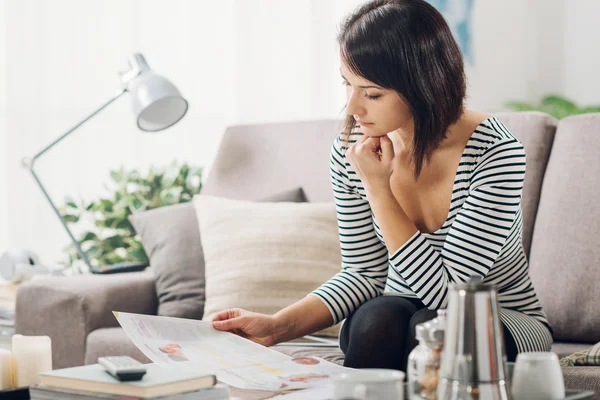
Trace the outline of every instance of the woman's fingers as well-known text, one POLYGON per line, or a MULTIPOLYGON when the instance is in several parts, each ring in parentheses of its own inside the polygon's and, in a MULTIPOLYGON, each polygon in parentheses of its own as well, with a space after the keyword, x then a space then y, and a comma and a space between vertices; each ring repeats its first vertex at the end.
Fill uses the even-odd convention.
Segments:
POLYGON ((212 320, 213 322, 218 321, 222 321, 238 317, 242 314, 240 309, 229 309, 221 312, 220 312, 214 316, 212 320))
POLYGON ((379 156, 380 146, 380 141, 379 137, 369 137, 364 135, 361 139, 352 145, 348 150, 346 154, 351 162, 355 161, 357 157, 360 158, 367 156, 367 157, 371 157, 375 155, 379 156))
POLYGON ((212 323, 214 328, 218 330, 225 331, 234 331, 237 333, 243 332, 243 326, 246 321, 246 317, 243 315, 242 310, 238 308, 234 308, 223 311, 219 313, 213 318, 212 323))
POLYGON ((223 331, 227 331, 242 330, 243 321, 243 317, 238 317, 222 320, 213 320, 213 327, 218 330, 223 331))
POLYGON ((377 152, 380 146, 380 138, 378 137, 368 137, 368 139, 363 142, 363 147, 368 150, 372 152, 377 152))
POLYGON ((380 146, 381 150, 382 160, 386 162, 391 162, 393 159, 395 154, 394 153, 393 144, 391 140, 390 140, 388 136, 382 136, 380 139, 380 146))

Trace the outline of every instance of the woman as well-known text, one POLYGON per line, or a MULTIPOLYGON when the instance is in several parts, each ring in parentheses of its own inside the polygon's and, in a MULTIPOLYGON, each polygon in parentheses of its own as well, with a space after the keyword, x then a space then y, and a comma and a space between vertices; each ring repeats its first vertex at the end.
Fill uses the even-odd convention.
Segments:
POLYGON ((549 351, 553 336, 528 275, 528 265, 522 243, 521 199, 525 169, 525 153, 522 145, 497 118, 464 108, 465 78, 461 53, 444 19, 431 5, 421 0, 376 0, 363 5, 343 23, 339 38, 342 76, 347 89, 347 120, 345 132, 333 143, 331 155, 331 179, 337 207, 343 270, 309 296, 271 316, 235 309, 222 312, 213 321, 215 329, 232 331, 264 345, 271 345, 312 333, 345 319, 340 338, 346 366, 358 368, 389 368, 405 370, 408 354, 415 345, 414 330, 416 324, 435 317, 435 310, 447 307, 449 284, 478 276, 498 288, 507 357, 513 361, 521 351, 549 351))

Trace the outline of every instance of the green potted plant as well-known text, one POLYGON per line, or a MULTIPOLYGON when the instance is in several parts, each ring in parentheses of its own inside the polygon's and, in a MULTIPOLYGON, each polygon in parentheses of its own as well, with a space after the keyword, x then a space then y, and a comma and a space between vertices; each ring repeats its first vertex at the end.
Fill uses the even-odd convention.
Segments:
POLYGON ((508 109, 516 111, 540 111, 551 115, 558 119, 577 114, 591 113, 600 112, 600 105, 592 106, 579 106, 573 101, 559 95, 552 94, 543 97, 538 105, 532 103, 513 101, 507 102, 505 105, 508 109))
MULTIPOLYGON (((89 201, 67 198, 60 210, 66 222, 74 225, 79 234, 79 243, 93 267, 109 265, 125 262, 148 262, 148 258, 141 243, 136 237, 136 233, 128 218, 133 213, 169 205, 191 201, 194 195, 200 193, 201 188, 202 168, 192 167, 186 163, 180 164, 175 162, 164 168, 150 168, 145 175, 136 170, 127 170, 122 168, 110 171, 111 182, 105 186, 109 194, 105 197, 89 201)), ((72 243, 64 249, 66 262, 85 273, 84 263, 72 243)))

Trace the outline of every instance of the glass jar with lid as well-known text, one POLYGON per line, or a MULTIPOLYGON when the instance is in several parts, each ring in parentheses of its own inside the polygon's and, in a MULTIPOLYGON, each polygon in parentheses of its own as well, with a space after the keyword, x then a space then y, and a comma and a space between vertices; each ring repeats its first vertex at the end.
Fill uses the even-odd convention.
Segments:
POLYGON ((439 372, 443 347, 446 324, 446 310, 438 310, 436 318, 417 325, 416 328, 416 337, 420 344, 410 353, 408 360, 407 374, 409 387, 408 394, 409 399, 424 400, 436 400, 437 387, 439 380, 439 372))

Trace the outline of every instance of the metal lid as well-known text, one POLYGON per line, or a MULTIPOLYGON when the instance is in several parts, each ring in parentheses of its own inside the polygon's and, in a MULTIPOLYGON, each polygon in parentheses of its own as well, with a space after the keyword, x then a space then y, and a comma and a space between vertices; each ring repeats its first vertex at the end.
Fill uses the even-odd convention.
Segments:
POLYGON ((444 340, 446 325, 446 310, 438 310, 438 317, 420 324, 416 325, 416 338, 420 341, 434 342, 436 343, 443 344, 444 340))

